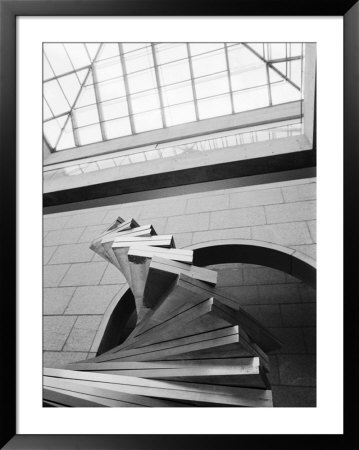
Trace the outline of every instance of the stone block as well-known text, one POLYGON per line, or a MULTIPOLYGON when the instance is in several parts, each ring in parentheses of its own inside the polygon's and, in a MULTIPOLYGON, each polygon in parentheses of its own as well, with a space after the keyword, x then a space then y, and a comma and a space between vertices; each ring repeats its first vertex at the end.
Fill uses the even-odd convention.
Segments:
POLYGON ((279 372, 281 384, 286 385, 308 386, 312 387, 316 387, 316 357, 313 355, 278 355, 279 367, 279 372))
POLYGON ((121 272, 112 264, 108 264, 108 265, 100 282, 101 285, 113 285, 111 284, 117 285, 121 284, 121 285, 126 283, 126 280, 121 272))
POLYGON ((76 288, 70 287, 58 287, 56 288, 44 288, 43 293, 43 315, 59 315, 63 314, 76 288))
POLYGON ((282 191, 285 202, 289 203, 292 202, 304 201, 308 200, 312 200, 316 199, 316 184, 314 181, 313 183, 309 183, 292 186, 282 187, 282 191))
POLYGON ((272 204, 283 203, 283 199, 281 191, 278 187, 274 189, 256 190, 234 193, 230 195, 230 208, 236 208, 249 207, 259 205, 268 205, 272 204))
POLYGON ((148 220, 144 219, 141 219, 141 221, 140 225, 151 224, 155 230, 158 235, 163 234, 164 234, 166 227, 167 222, 167 218, 152 218, 148 220))
POLYGON ((87 359, 88 355, 86 352, 71 352, 49 351, 44 351, 43 354, 43 366, 49 368, 62 368, 68 364, 74 362, 83 361, 81 360, 87 359))
POLYGON ((80 244, 74 244, 64 245, 58 246, 57 250, 54 253, 49 263, 52 264, 71 263, 88 262, 92 260, 94 255, 93 251, 89 249, 89 243, 82 243, 80 244))
POLYGON ((118 286, 114 285, 110 285, 106 286, 86 286, 78 287, 69 304, 64 314, 76 314, 80 315, 87 314, 104 314, 109 305, 119 290, 118 286))
POLYGON ((258 304, 259 300, 258 287, 256 286, 229 286, 225 287, 220 287, 219 290, 225 294, 229 296, 234 300, 241 306, 246 305, 258 304))
POLYGON ((142 206, 132 206, 125 204, 121 204, 123 205, 118 205, 118 207, 107 212, 103 220, 104 225, 105 224, 114 222, 119 216, 126 220, 133 218, 137 221, 139 221, 140 216, 142 208, 142 206))
POLYGON ((307 223, 310 233, 311 236, 314 243, 318 242, 317 241, 316 236, 316 220, 312 220, 314 221, 308 221, 307 223))
POLYGON ((274 384, 278 384, 280 383, 279 378, 279 371, 277 357, 276 355, 267 355, 269 356, 269 360, 270 370, 267 374, 268 379, 271 385, 274 384))
POLYGON ((177 248, 183 248, 189 246, 192 242, 192 233, 177 233, 174 235, 174 239, 176 247, 177 248))
POLYGON ((305 222, 296 222, 294 223, 287 223, 271 225, 257 226, 252 228, 252 238, 255 240, 264 241, 285 246, 288 245, 311 244, 312 240, 305 222))
POLYGON ((229 207, 229 195, 217 195, 215 196, 210 196, 206 197, 189 199, 187 203, 186 213, 194 213, 210 211, 216 211, 230 208, 229 207))
POLYGON ((296 284, 274 284, 272 285, 263 285, 259 286, 259 298, 261 303, 264 304, 293 303, 300 303, 300 297, 298 289, 296 284))
POLYGON ((108 264, 107 262, 90 262, 88 263, 80 263, 71 265, 69 269, 61 283, 61 286, 70 286, 93 285, 97 285, 100 281, 105 270, 108 264))
POLYGON ((291 248, 292 248, 315 260, 316 260, 316 244, 308 244, 306 245, 299 245, 293 246, 292 244, 291 248))
POLYGON ((210 229, 219 229, 250 226, 261 225, 266 223, 264 209, 261 205, 256 207, 252 207, 229 210, 220 211, 211 213, 210 229))
POLYGON ((106 224, 100 224, 102 225, 97 225, 86 227, 86 228, 81 236, 79 240, 79 243, 87 243, 89 244, 103 232, 104 232, 106 228, 106 224))
POLYGON ((306 348, 304 336, 302 328, 267 328, 275 337, 279 339, 283 346, 275 352, 278 354, 303 354, 307 353, 306 348))
POLYGON ((303 303, 311 303, 316 302, 316 290, 313 288, 303 283, 297 286, 299 291, 300 297, 303 303))
POLYGON ((169 217, 167 223, 166 229, 166 233, 170 234, 208 230, 209 224, 209 213, 201 213, 197 214, 190 214, 183 216, 179 216, 169 217))
POLYGON ((305 387, 279 386, 272 386, 273 399, 273 403, 274 407, 316 407, 316 388, 305 387))
POLYGON ((44 316, 43 319, 43 350, 62 350, 68 336, 75 322, 76 317, 72 316, 44 316))
POLYGON ((56 249, 57 249, 57 246, 53 246, 51 247, 43 247, 43 263, 44 265, 48 264, 48 263, 56 249))
POLYGON ((250 227, 241 227, 243 228, 221 229, 195 232, 193 235, 192 244, 203 242, 212 242, 216 240, 233 239, 250 239, 251 235, 250 227))
POLYGON ((43 229, 44 231, 57 230, 62 229, 66 224, 70 218, 70 216, 66 215, 66 213, 63 214, 65 215, 54 217, 52 215, 44 216, 43 221, 43 229))
POLYGON ((246 305, 242 308, 256 319, 265 327, 281 327, 282 323, 280 310, 278 305, 246 305))
POLYGON ((43 268, 43 287, 55 287, 59 285, 65 274, 69 268, 71 266, 68 264, 63 264, 59 265, 48 265, 43 268))
POLYGON ((218 270, 217 287, 232 286, 238 286, 242 284, 243 282, 243 269, 241 268, 225 268, 227 269, 218 270))
POLYGON ((44 241, 44 245, 47 246, 61 245, 68 244, 77 243, 84 230, 84 227, 78 227, 80 228, 66 229, 49 231, 47 235, 45 236, 44 241))
POLYGON ((249 265, 243 269, 243 284, 250 285, 254 284, 258 285, 263 284, 270 284, 285 283, 285 276, 284 272, 272 268, 266 267, 252 267, 249 265))
POLYGON ((101 320, 103 316, 79 316, 68 338, 64 347, 64 351, 90 351, 92 343, 94 339, 101 320))
POLYGON ((316 201, 306 201, 304 202, 298 202, 282 204, 266 206, 265 207, 266 216, 268 224, 286 222, 303 221, 316 219, 316 201))
POLYGON ((166 217, 182 215, 184 214, 186 206, 186 200, 178 197, 170 198, 158 200, 153 200, 144 205, 140 216, 142 221, 146 219, 162 217, 166 217))
POLYGON ((307 353, 312 354, 316 354, 316 328, 314 327, 305 327, 307 328, 303 328, 305 343, 306 343, 306 347, 307 353))
POLYGON ((288 327, 295 327, 316 326, 316 305, 313 303, 309 303, 305 304, 280 304, 283 322, 283 326, 288 327))
POLYGON ((72 216, 66 224, 64 228, 68 228, 85 227, 93 225, 98 225, 102 223, 107 212, 101 208, 99 208, 95 211, 91 211, 84 213, 77 214, 72 216))

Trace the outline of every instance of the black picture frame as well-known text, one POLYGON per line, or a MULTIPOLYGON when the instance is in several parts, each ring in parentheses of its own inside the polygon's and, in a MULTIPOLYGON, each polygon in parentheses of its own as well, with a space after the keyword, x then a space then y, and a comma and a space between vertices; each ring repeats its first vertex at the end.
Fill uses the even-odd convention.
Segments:
MULTIPOLYGON (((2 384, 1 389, 1 403, 2 413, 0 446, 7 449, 80 449, 166 449, 235 448, 245 445, 253 447, 265 445, 271 448, 287 448, 289 442, 295 448, 313 447, 326 438, 326 448, 349 448, 357 418, 355 410, 351 414, 350 407, 354 403, 355 373, 354 365, 356 353, 355 325, 357 296, 354 284, 357 278, 355 251, 358 247, 358 209, 355 188, 358 184, 359 155, 358 148, 359 118, 359 3, 354 0, 343 0, 331 3, 322 0, 316 1, 287 2, 282 0, 251 0, 232 2, 225 0, 219 2, 186 0, 0 0, 0 68, 1 72, 0 123, 0 167, 3 259, 5 263, 1 271, 3 293, 1 302, 2 310, 1 340, 2 344, 1 365, 2 384), (344 394, 345 416, 343 435, 286 435, 283 429, 283 435, 83 435, 16 435, 16 16, 66 16, 272 16, 342 16, 344 20, 344 181, 345 234, 347 238, 344 243, 345 267, 344 277, 345 293, 352 293, 345 303, 345 390, 344 394)), ((333 70, 339 69, 333 60, 333 70)))

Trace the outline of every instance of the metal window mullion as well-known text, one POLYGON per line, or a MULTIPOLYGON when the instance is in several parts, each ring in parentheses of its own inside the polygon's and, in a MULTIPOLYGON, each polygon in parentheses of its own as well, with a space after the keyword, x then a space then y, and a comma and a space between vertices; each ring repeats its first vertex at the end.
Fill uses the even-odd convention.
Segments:
POLYGON ((229 62, 229 58, 228 53, 227 43, 224 44, 225 50, 225 54, 227 71, 228 83, 229 81, 230 96, 232 112, 233 115, 235 112, 234 104, 233 93, 231 78, 229 62))
POLYGON ((266 64, 266 72, 267 84, 268 94, 269 106, 272 106, 272 96, 271 87, 269 71, 269 66, 270 65, 266 64))
POLYGON ((160 82, 160 78, 159 76, 157 58, 156 54, 156 50, 153 43, 151 43, 152 54, 153 58, 155 75, 156 79, 157 87, 159 96, 160 108, 163 125, 164 129, 167 125, 166 124, 166 122, 164 107, 164 103, 162 89, 160 82))
POLYGON ((199 121, 199 114, 198 107, 197 98, 194 80, 194 75, 192 63, 192 59, 190 50, 190 46, 188 42, 187 44, 186 43, 187 47, 188 58, 190 73, 192 89, 195 110, 196 120, 199 121))
POLYGON ((97 112, 98 112, 100 128, 101 130, 102 140, 107 140, 105 127, 104 122, 103 112, 101 102, 97 76, 95 65, 92 65, 92 73, 94 84, 94 90, 96 102, 97 112))
POLYGON ((266 64, 286 81, 299 91, 300 91, 300 87, 298 86, 284 74, 274 66, 269 61, 264 58, 255 50, 246 43, 243 43, 243 47, 244 46, 255 55, 263 62, 266 64))
POLYGON ((78 75, 77 70, 76 70, 71 58, 66 48, 64 43, 62 44, 65 51, 72 67, 74 71, 74 75, 75 74, 78 81, 81 86, 81 82, 78 75))
POLYGON ((134 115, 133 110, 132 104, 130 96, 130 92, 129 88, 128 79, 125 60, 124 56, 123 47, 121 43, 119 43, 119 50, 122 68, 123 73, 123 77, 126 95, 127 104, 129 113, 129 118, 131 130, 131 133, 134 134, 136 133, 135 126, 133 116, 134 115))
POLYGON ((73 110, 70 114, 70 116, 72 127, 74 139, 75 145, 77 147, 81 145, 80 140, 76 118, 73 110))
MULTIPOLYGON (((67 124, 70 119, 71 114, 75 107, 82 91, 82 89, 86 82, 91 72, 91 66, 90 66, 86 75, 81 85, 77 95, 74 101, 70 111, 68 115, 61 131, 58 139, 54 148, 55 149, 56 149, 65 128, 67 124)), ((102 48, 103 43, 102 45, 101 43, 100 46, 98 50, 94 59, 95 62, 102 48)))

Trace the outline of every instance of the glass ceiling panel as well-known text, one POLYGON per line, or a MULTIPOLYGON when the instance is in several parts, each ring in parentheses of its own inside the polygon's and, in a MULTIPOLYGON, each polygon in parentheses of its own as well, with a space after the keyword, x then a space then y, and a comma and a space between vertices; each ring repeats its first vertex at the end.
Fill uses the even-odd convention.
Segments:
POLYGON ((220 116, 302 99, 304 59, 304 45, 300 43, 161 43, 45 43, 43 49, 44 136, 54 151, 61 150, 156 129, 220 116))

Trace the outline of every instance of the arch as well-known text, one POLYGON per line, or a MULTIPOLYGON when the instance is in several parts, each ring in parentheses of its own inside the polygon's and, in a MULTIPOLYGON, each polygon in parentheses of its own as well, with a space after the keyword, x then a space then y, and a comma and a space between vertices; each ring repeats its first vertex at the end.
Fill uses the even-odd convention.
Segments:
MULTIPOLYGON (((262 265, 285 272, 299 279, 315 289, 316 285, 316 267, 315 260, 296 250, 283 246, 263 241, 239 239, 224 239, 220 240, 201 242, 185 247, 194 251, 193 264, 199 266, 230 263, 242 263, 262 265)), ((122 343, 127 337, 135 326, 136 320, 134 316, 136 312, 134 299, 128 284, 125 284, 106 311, 94 341, 97 354, 101 354, 122 343), (120 328, 124 328, 120 333, 120 328)))

